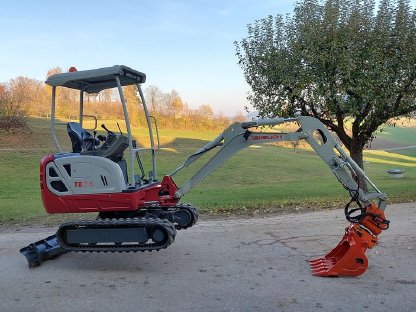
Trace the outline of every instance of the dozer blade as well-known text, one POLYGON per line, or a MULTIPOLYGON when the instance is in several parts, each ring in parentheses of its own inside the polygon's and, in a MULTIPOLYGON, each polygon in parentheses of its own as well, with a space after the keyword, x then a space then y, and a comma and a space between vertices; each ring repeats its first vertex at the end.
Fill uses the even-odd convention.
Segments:
POLYGON ((20 253, 22 253, 26 258, 28 262, 29 268, 33 268, 39 266, 44 262, 59 256, 67 252, 67 251, 60 246, 57 240, 56 234, 48 237, 37 242, 31 244, 26 247, 20 249, 20 253))
POLYGON ((377 237, 372 234, 357 224, 353 224, 346 228, 347 229, 344 236, 338 245, 324 257, 310 260, 310 264, 312 272, 314 275, 326 277, 347 276, 351 276, 355 277, 364 273, 368 266, 368 260, 365 254, 366 250, 373 247, 377 241, 377 237))

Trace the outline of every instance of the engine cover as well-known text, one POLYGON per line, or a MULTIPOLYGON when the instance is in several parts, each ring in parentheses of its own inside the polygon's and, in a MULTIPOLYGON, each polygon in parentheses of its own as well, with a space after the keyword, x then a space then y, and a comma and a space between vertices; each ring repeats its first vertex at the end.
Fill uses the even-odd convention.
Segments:
POLYGON ((126 183, 121 169, 118 164, 100 156, 89 156, 73 153, 48 155, 41 160, 40 169, 40 181, 41 195, 44 208, 49 213, 107 212, 134 211, 144 207, 155 205, 166 206, 176 205, 179 199, 174 196, 178 188, 170 176, 165 176, 161 182, 157 181, 133 187, 129 187, 126 183))
POLYGON ((56 154, 53 161, 46 164, 45 173, 45 179, 47 188, 53 193, 59 196, 63 195, 82 194, 113 193, 119 193, 126 189, 126 185, 121 168, 114 162, 106 158, 94 156, 82 156, 84 155, 71 156, 74 154, 64 154, 64 156, 56 154))
POLYGON ((121 168, 117 164, 106 158, 94 156, 82 156, 79 154, 70 153, 72 154, 62 154, 48 155, 43 158, 40 165, 40 183, 43 206, 48 213, 69 213, 84 212, 136 210, 139 206, 139 202, 144 198, 144 191, 130 192, 122 192, 127 189, 121 168))

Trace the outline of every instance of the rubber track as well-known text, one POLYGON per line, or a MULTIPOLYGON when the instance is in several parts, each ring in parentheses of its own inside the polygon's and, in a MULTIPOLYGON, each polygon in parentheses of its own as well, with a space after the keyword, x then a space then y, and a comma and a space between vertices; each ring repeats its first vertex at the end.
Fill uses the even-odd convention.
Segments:
POLYGON ((61 225, 57 232, 58 241, 61 247, 69 251, 82 252, 135 252, 142 251, 140 252, 158 250, 167 248, 174 241, 176 234, 176 230, 173 224, 167 220, 164 220, 156 218, 128 218, 126 219, 99 219, 92 221, 69 222, 61 225), (167 235, 167 239, 160 243, 130 244, 126 244, 118 245, 114 244, 104 245, 106 244, 94 245, 90 244, 86 245, 71 246, 66 244, 61 237, 61 232, 64 227, 87 227, 91 226, 95 228, 101 225, 109 226, 116 228, 123 226, 129 225, 143 227, 162 227, 167 235))

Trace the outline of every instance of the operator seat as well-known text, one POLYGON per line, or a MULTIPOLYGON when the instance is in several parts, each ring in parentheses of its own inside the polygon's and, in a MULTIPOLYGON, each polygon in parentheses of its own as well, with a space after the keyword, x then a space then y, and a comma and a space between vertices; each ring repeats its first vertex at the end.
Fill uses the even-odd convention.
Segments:
POLYGON ((82 128, 80 124, 75 122, 68 122, 67 125, 67 130, 68 134, 70 137, 72 145, 72 149, 73 153, 79 153, 82 151, 92 151, 93 149, 93 143, 94 139, 93 137, 89 132, 82 128))
POLYGON ((107 136, 106 143, 102 145, 98 149, 94 150, 94 144, 99 146, 100 142, 99 138, 94 138, 89 132, 82 128, 80 124, 75 122, 67 122, 67 131, 71 140, 73 153, 81 153, 81 155, 90 155, 108 158, 118 164, 122 171, 126 184, 128 183, 127 163, 123 157, 123 153, 128 146, 129 148, 128 137, 122 135, 111 133, 111 135, 107 136))

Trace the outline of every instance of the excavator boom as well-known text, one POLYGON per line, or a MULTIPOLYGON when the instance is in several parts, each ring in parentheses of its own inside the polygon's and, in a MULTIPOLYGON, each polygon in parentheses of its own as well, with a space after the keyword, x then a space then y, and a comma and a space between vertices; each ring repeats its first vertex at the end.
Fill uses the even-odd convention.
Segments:
POLYGON ((342 185, 351 194, 351 201, 345 206, 345 215, 352 225, 346 228, 345 234, 341 241, 333 250, 323 257, 311 260, 312 274, 320 276, 357 276, 364 273, 368 266, 368 261, 364 252, 376 244, 378 235, 384 230, 388 228, 389 222, 385 217, 384 212, 386 205, 386 195, 380 191, 365 173, 341 147, 321 122, 315 118, 304 116, 300 116, 296 118, 278 118, 239 123, 235 123, 229 127, 221 134, 189 157, 170 176, 174 175, 194 162, 208 151, 218 148, 218 152, 180 188, 176 190, 175 197, 179 199, 187 193, 208 175, 215 170, 228 159, 239 151, 254 144, 305 140, 315 151, 329 167, 342 185), (272 126, 282 124, 288 122, 297 122, 301 128, 296 132, 289 133, 273 132, 254 132, 249 129, 264 126, 272 126), (358 181, 365 181, 371 187, 371 191, 367 191, 358 181), (360 207, 353 209, 349 208, 353 201, 360 207))
POLYGON ((298 141, 305 140, 323 160, 345 188, 357 193, 357 198, 363 205, 368 206, 372 200, 377 199, 379 208, 384 210, 386 195, 379 190, 364 172, 342 148, 320 121, 314 118, 305 116, 301 116, 294 118, 278 118, 239 123, 235 123, 230 126, 216 138, 197 151, 186 159, 183 164, 169 175, 173 176, 182 169, 187 167, 207 152, 216 148, 219 148, 218 152, 198 171, 181 187, 175 192, 175 197, 179 198, 187 193, 207 176, 215 170, 227 160, 239 151, 252 145, 288 141, 298 141), (249 129, 264 126, 272 126, 282 124, 288 122, 297 122, 300 126, 299 131, 286 133, 280 132, 258 132, 252 131, 249 129), (367 192, 357 184, 358 179, 355 177, 360 177, 369 183, 373 189, 371 192, 367 192))

